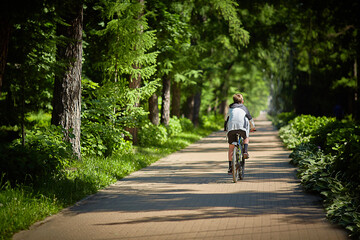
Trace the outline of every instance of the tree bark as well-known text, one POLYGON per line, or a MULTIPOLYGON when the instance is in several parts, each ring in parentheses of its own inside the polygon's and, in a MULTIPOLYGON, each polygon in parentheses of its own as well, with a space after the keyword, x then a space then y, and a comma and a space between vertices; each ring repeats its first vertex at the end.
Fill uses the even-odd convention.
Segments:
MULTIPOLYGON (((130 88, 135 89, 140 87, 141 83, 141 75, 136 76, 138 77, 130 77, 129 89, 130 88)), ((127 129, 132 136, 132 141, 134 145, 137 145, 138 143, 138 128, 134 127, 135 128, 129 128, 127 129)), ((137 101, 136 103, 135 101, 134 107, 139 107, 139 101, 137 101)), ((135 69, 140 67, 134 64, 133 67, 135 69)))
POLYGON ((71 26, 58 25, 57 32, 60 37, 62 35, 69 39, 64 46, 60 45, 58 47, 58 60, 66 64, 66 68, 60 73, 56 75, 54 85, 53 108, 51 123, 55 125, 61 125, 66 130, 64 140, 71 142, 74 154, 80 161, 81 157, 80 135, 81 117, 81 81, 82 59, 82 42, 83 20, 83 5, 80 3, 70 5, 62 18, 71 26), (74 136, 71 138, 71 129, 74 136))
POLYGON ((170 106, 171 100, 170 102, 171 93, 170 95, 171 87, 171 81, 169 77, 170 76, 164 76, 163 79, 163 89, 162 100, 161 119, 161 123, 167 126, 169 125, 170 115, 170 106))
POLYGON ((355 104, 354 102, 355 108, 355 110, 354 115, 356 120, 359 120, 360 118, 360 109, 359 111, 360 105, 359 95, 360 93, 360 81, 358 75, 358 63, 357 54, 356 54, 354 62, 354 76, 356 83, 356 87, 354 97, 355 104))
POLYGON ((2 92, 3 78, 4 74, 7 60, 8 47, 9 43, 11 30, 11 26, 8 20, 4 17, 1 17, 0 15, 0 97, 2 92))
POLYGON ((193 121, 194 105, 194 95, 192 95, 188 97, 186 103, 185 116, 192 121, 193 121))
POLYGON ((172 90, 171 113, 172 116, 175 116, 179 118, 181 114, 180 112, 181 100, 181 83, 179 82, 175 82, 174 80, 171 90, 172 90))
POLYGON ((201 97, 201 89, 195 94, 194 99, 194 106, 193 123, 195 127, 198 127, 199 125, 199 117, 200 113, 201 97))
POLYGON ((227 112, 228 108, 228 103, 227 99, 228 93, 227 79, 225 79, 225 80, 221 87, 221 97, 222 99, 220 103, 219 110, 220 114, 224 115, 225 116, 227 112))
POLYGON ((148 104, 149 102, 149 120, 150 120, 152 124, 157 125, 159 124, 159 114, 158 101, 158 97, 156 93, 154 93, 149 99, 148 104))

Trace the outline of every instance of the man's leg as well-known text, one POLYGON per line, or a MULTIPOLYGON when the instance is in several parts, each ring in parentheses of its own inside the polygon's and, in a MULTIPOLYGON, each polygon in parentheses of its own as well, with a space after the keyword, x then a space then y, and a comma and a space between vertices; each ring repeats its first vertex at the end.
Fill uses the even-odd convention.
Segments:
POLYGON ((247 159, 249 158, 248 150, 249 138, 248 136, 245 140, 244 138, 244 158, 247 159))
POLYGON ((228 156, 229 166, 228 173, 232 173, 232 157, 235 146, 236 145, 230 144, 229 143, 229 147, 228 156))

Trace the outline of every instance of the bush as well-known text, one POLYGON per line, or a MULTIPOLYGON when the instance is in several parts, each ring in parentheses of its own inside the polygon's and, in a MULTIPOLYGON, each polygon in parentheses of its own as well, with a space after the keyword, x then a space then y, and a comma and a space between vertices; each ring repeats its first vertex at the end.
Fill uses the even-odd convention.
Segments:
POLYGON ((303 143, 307 143, 319 136, 323 128, 329 124, 335 122, 335 118, 320 117, 316 117, 309 115, 301 115, 291 120, 287 126, 281 128, 279 131, 280 136, 284 143, 289 149, 293 149, 297 146, 303 143))
POLYGON ((149 122, 147 122, 139 129, 138 138, 140 146, 159 146, 163 144, 167 141, 168 137, 168 133, 166 128, 162 125, 157 126, 149 122))
POLYGON ((211 114, 207 115, 202 115, 201 118, 201 123, 202 127, 211 129, 215 131, 216 130, 222 129, 224 126, 224 116, 220 114, 211 114))
POLYGON ((63 135, 62 128, 51 125, 50 127, 37 129, 28 132, 26 139, 26 143, 24 147, 21 144, 19 139, 14 141, 11 145, 3 146, 0 152, 0 168, 1 172, 5 172, 6 174, 5 178, 13 183, 22 183, 35 180, 41 177, 54 175, 60 172, 69 166, 70 161, 72 154, 72 149, 71 144, 63 141, 63 135))
POLYGON ((175 116, 169 119, 169 125, 165 128, 167 128, 168 135, 169 137, 171 136, 175 136, 180 133, 182 132, 182 127, 179 119, 175 116))
POLYGON ((318 192, 323 196, 328 218, 346 228, 351 232, 351 236, 357 239, 360 237, 360 178, 359 174, 360 170, 360 127, 350 120, 337 121, 333 118, 319 117, 318 118, 308 115, 304 115, 296 118, 288 125, 280 129, 279 133, 285 144, 290 148, 294 149, 290 156, 293 159, 290 161, 298 167, 298 174, 305 189, 318 192))
POLYGON ((124 139, 124 132, 118 128, 104 125, 98 122, 92 122, 88 121, 83 124, 82 129, 81 138, 82 154, 85 156, 102 156, 106 157, 111 155, 115 152, 119 151, 124 152, 129 152, 132 148, 132 144, 124 139))
POLYGON ((274 126, 278 129, 287 125, 292 120, 297 116, 294 112, 282 112, 284 113, 279 113, 279 114, 273 117, 271 117, 272 122, 274 126))
POLYGON ((180 119, 180 123, 183 131, 188 131, 186 132, 192 131, 194 130, 194 126, 191 120, 187 118, 183 118, 185 117, 181 118, 180 119))

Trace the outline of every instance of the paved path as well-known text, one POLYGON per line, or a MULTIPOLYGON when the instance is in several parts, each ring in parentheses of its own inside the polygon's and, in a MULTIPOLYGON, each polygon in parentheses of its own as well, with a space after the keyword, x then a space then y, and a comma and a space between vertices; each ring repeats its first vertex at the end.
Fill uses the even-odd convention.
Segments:
POLYGON ((245 179, 235 184, 227 173, 227 146, 224 131, 216 132, 185 149, 171 155, 140 171, 134 173, 104 190, 81 201, 74 206, 33 226, 30 231, 23 231, 15 235, 13 239, 49 239, 53 240, 82 239, 200 239, 285 239, 318 240, 347 239, 345 232, 327 222, 318 197, 303 192, 295 175, 295 169, 289 163, 289 152, 285 150, 270 123, 262 115, 256 122, 258 131, 252 134, 249 148, 250 158, 247 162, 245 179))

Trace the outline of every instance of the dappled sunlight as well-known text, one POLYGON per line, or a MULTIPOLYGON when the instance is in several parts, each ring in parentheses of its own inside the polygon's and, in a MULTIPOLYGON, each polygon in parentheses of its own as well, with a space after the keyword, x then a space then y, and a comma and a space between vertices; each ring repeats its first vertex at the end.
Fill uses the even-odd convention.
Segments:
MULTIPOLYGON (((228 162, 227 157, 228 145, 223 131, 218 131, 188 147, 161 159, 149 166, 128 176, 67 209, 57 218, 52 222, 52 235, 62 230, 56 226, 65 226, 76 231, 75 227, 79 222, 88 229, 93 229, 89 233, 81 232, 86 236, 100 236, 99 232, 109 237, 113 234, 124 239, 156 239, 160 238, 171 239, 178 237, 182 239, 191 239, 194 235, 203 237, 211 233, 221 236, 231 230, 230 236, 246 237, 251 232, 265 231, 267 237, 270 233, 276 236, 294 231, 305 235, 312 229, 325 229, 341 239, 345 239, 343 232, 324 221, 325 216, 319 203, 321 199, 319 196, 304 193, 295 174, 295 168, 289 164, 289 152, 283 147, 271 125, 264 121, 257 124, 259 131, 252 133, 249 148, 250 158, 246 160, 245 178, 235 184, 227 173, 228 162)), ((46 223, 38 228, 38 231, 46 231, 46 223)))

